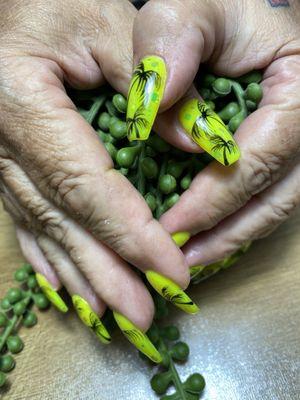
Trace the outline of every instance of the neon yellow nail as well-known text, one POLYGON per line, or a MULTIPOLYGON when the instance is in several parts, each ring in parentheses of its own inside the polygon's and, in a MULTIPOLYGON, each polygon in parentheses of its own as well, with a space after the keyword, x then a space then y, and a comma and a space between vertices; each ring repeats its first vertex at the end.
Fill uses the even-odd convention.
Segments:
POLYGON ((59 294, 55 291, 51 285, 44 276, 39 273, 36 273, 36 277, 38 284, 40 287, 44 294, 53 305, 60 311, 64 313, 68 311, 68 307, 67 306, 59 294))
POLYGON ((78 295, 73 295, 72 300, 73 304, 78 315, 82 322, 93 331, 100 341, 104 344, 109 344, 111 341, 111 337, 104 325, 100 319, 97 315, 92 309, 87 301, 78 295))
POLYGON ((191 236, 189 232, 182 231, 184 232, 177 232, 173 234, 172 233, 172 238, 174 242, 175 242, 178 247, 182 247, 190 238, 191 236))
POLYGON ((186 312, 190 314, 194 314, 198 312, 199 308, 183 290, 175 283, 173 281, 154 271, 147 271, 146 274, 147 279, 153 288, 163 297, 167 300, 171 302, 176 306, 186 312))
POLYGON ((115 311, 114 310, 113 314, 116 321, 119 327, 127 339, 140 351, 153 361, 153 362, 158 363, 162 362, 162 357, 158 351, 146 335, 129 320, 121 314, 115 311))
POLYGON ((193 99, 186 102, 181 109, 179 113, 179 119, 181 124, 191 139, 218 161, 224 165, 227 166, 232 164, 238 160, 240 156, 240 151, 232 135, 218 115, 209 107, 205 103, 200 101, 197 99, 193 99))
POLYGON ((155 56, 149 56, 142 59, 135 69, 132 78, 128 94, 128 103, 126 119, 127 125, 128 138, 130 141, 135 140, 146 140, 150 133, 159 108, 160 103, 163 97, 167 75, 165 62, 162 58, 155 56))

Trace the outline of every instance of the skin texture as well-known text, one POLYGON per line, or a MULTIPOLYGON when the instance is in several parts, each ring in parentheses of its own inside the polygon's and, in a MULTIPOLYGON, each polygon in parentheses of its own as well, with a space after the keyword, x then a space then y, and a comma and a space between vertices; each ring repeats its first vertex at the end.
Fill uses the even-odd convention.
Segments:
POLYGON ((241 151, 241 159, 231 167, 225 168, 215 161, 199 174, 175 206, 162 216, 160 222, 169 232, 180 231, 189 231, 194 237, 182 248, 189 265, 206 264, 220 259, 236 250, 244 241, 260 238, 268 234, 289 216, 300 202, 300 171, 299 162, 300 140, 300 5, 297 0, 289 2, 289 7, 272 7, 266 0, 242 1, 150 0, 139 12, 134 25, 134 62, 147 55, 154 54, 163 58, 166 62, 168 75, 164 97, 161 104, 161 113, 155 127, 167 140, 191 151, 191 146, 183 141, 185 134, 178 121, 179 110, 187 98, 196 97, 192 83, 200 62, 206 62, 216 74, 234 77, 255 69, 264 69, 263 88, 264 96, 257 111, 245 120, 236 133, 235 137, 241 151))
POLYGON ((146 330, 151 322, 153 314, 153 303, 149 293, 135 272, 128 266, 127 261, 144 271, 155 270, 172 279, 184 289, 189 283, 188 268, 182 253, 159 223, 153 219, 149 209, 143 199, 123 176, 115 171, 111 159, 93 130, 78 113, 65 91, 63 83, 83 89, 96 87, 107 81, 117 90, 125 94, 128 90, 132 66, 132 25, 137 12, 130 2, 123 0, 112 2, 96 0, 66 1, 21 1, 13 0, 8 3, 0 0, 1 19, 0 32, 0 158, 1 196, 6 209, 10 212, 18 226, 18 236, 25 256, 33 265, 36 271, 44 274, 54 290, 64 284, 71 295, 76 294, 85 299, 99 316, 103 315, 106 305, 124 315, 141 329, 146 330))

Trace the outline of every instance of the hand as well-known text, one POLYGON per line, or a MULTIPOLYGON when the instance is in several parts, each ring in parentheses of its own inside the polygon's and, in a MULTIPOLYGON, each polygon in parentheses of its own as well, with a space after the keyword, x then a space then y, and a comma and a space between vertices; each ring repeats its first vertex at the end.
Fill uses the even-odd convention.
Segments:
MULTIPOLYGON (((6 1, 2 0, 0 7, 3 22, 1 26, 0 71, 0 163, 2 199, 6 208, 16 221, 22 250, 37 272, 38 281, 54 304, 63 312, 68 308, 57 292, 61 284, 67 288, 82 320, 95 331, 104 343, 111 341, 109 335, 99 318, 104 312, 106 305, 114 311, 117 322, 136 346, 156 362, 161 360, 159 353, 143 333, 151 323, 154 309, 152 299, 144 284, 127 262, 145 272, 154 285, 159 286, 163 281, 175 292, 185 296, 180 287, 185 288, 189 281, 188 268, 183 256, 167 231, 153 218, 144 200, 123 176, 113 169, 113 163, 94 131, 80 115, 65 91, 64 82, 78 89, 95 88, 107 81, 117 90, 125 94, 128 88, 132 67, 132 47, 131 40, 133 21, 137 11, 127 0, 113 2, 102 0, 84 1, 26 1, 26 7, 16 0, 6 1), (138 335, 138 341, 128 335, 132 330, 138 335), (155 273, 151 270, 173 279, 176 284, 155 273)), ((187 305, 186 310, 194 312, 198 307, 187 305)))
MULTIPOLYGON (((263 98, 258 109, 242 123, 235 136, 237 144, 228 165, 238 160, 238 146, 241 153, 240 160, 228 168, 216 161, 200 172, 176 205, 162 216, 160 222, 169 232, 188 231, 194 236, 183 249, 188 265, 206 264, 216 261, 235 251, 242 243, 265 236, 289 216, 300 202, 300 104, 299 100, 300 82, 300 6, 297 1, 285 1, 286 7, 272 7, 273 1, 240 1, 150 0, 139 12, 134 25, 134 59, 136 64, 146 56, 153 55, 162 60, 166 83, 165 92, 161 91, 160 114, 157 119, 156 130, 170 142, 188 151, 194 151, 196 144, 190 140, 191 131, 188 136, 178 118, 189 99, 202 100, 192 84, 200 63, 207 63, 212 71, 219 75, 235 77, 256 69, 264 69, 263 85, 263 98)), ((208 139, 202 142, 215 158, 226 164, 219 155, 213 152, 208 139)), ((129 112, 134 101, 129 99, 129 112)), ((229 135, 222 128, 222 135, 229 135)))

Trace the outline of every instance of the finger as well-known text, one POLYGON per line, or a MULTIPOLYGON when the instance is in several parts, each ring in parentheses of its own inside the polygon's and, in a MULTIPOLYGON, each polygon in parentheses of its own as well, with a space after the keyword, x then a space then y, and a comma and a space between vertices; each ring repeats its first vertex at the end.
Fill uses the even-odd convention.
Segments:
POLYGON ((212 3, 192 1, 187 2, 155 0, 148 3, 140 10, 135 20, 133 33, 134 61, 136 67, 134 71, 128 96, 128 106, 127 115, 129 140, 139 139, 143 140, 147 139, 159 107, 162 112, 175 104, 186 92, 191 85, 198 70, 200 61, 205 62, 213 51, 215 44, 215 26, 219 26, 221 33, 223 21, 218 9, 212 3))
POLYGON ((34 235, 27 230, 22 227, 18 226, 16 228, 16 234, 23 254, 26 259, 32 266, 35 272, 39 273, 45 276, 52 286, 55 291, 59 290, 61 286, 61 283, 54 269, 44 255, 36 241, 34 235))
MULTIPOLYGON (((104 302, 100 300, 88 282, 80 272, 64 250, 54 241, 44 234, 37 234, 37 242, 47 259, 55 270, 60 280, 71 296, 73 304, 78 315, 82 322, 94 332, 97 337, 103 344, 107 344, 111 342, 111 337, 105 326, 100 319, 104 312, 106 307, 104 302)), ((41 274, 37 274, 37 279, 42 289, 47 288, 45 292, 46 296, 56 305, 56 293, 53 293, 53 289, 47 280, 45 286, 45 276, 41 274)))
POLYGON ((277 61, 266 71, 265 80, 271 82, 271 86, 265 95, 259 109, 247 118, 240 127, 236 134, 243 156, 237 165, 225 169, 214 163, 199 173, 188 190, 182 196, 178 203, 162 217, 161 221, 167 230, 171 231, 184 230, 194 234, 201 231, 211 229, 227 216, 235 212, 249 201, 251 197, 273 184, 285 174, 290 166, 299 155, 300 142, 299 125, 299 109, 300 105, 297 94, 300 88, 299 76, 300 66, 298 58, 288 57, 277 61))
POLYGON ((269 234, 279 225, 290 216, 300 203, 300 164, 298 163, 286 177, 268 189, 252 198, 249 203, 233 215, 223 221, 213 229, 195 236, 184 248, 184 253, 187 259, 189 265, 193 266, 199 264, 208 264, 220 260, 239 249, 243 243, 264 237, 269 234))
MULTIPOLYGON (((93 130, 74 109, 74 107, 62 89, 60 81, 53 70, 40 66, 39 72, 43 76, 26 78, 18 89, 25 93, 24 82, 29 85, 28 91, 32 91, 32 78, 39 88, 34 104, 26 98, 26 110, 22 119, 22 126, 8 121, 13 117, 11 113, 4 113, 8 118, 5 124, 4 135, 9 148, 17 148, 20 164, 44 195, 71 215, 76 215, 76 219, 86 227, 94 236, 103 241, 123 258, 143 271, 153 270, 171 279, 183 289, 188 285, 189 276, 183 255, 174 244, 169 235, 153 217, 145 201, 130 184, 128 180, 112 168, 112 162, 93 130), (161 245, 157 249, 157 241, 161 245), (17 135, 18 141, 13 140, 17 135)), ((10 157, 16 157, 11 152, 10 157)))

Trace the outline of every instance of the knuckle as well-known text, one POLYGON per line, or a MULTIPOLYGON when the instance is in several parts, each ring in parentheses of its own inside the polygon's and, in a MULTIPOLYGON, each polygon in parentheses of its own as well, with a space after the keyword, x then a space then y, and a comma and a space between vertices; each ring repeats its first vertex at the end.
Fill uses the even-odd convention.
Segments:
POLYGON ((283 167, 285 162, 285 158, 278 155, 272 153, 264 152, 259 154, 250 154, 247 167, 243 173, 242 171, 242 183, 243 191, 246 195, 246 200, 265 189, 275 182, 279 178, 281 170, 283 167))

